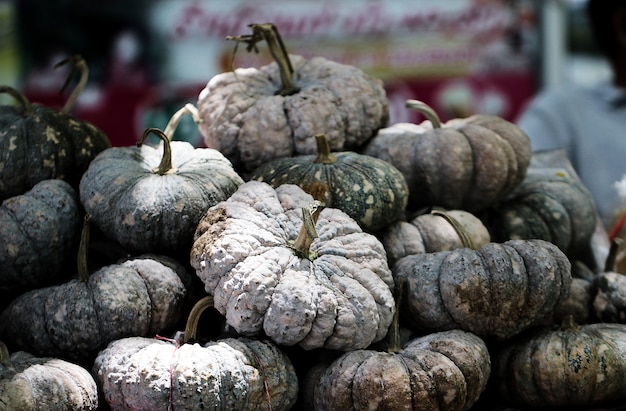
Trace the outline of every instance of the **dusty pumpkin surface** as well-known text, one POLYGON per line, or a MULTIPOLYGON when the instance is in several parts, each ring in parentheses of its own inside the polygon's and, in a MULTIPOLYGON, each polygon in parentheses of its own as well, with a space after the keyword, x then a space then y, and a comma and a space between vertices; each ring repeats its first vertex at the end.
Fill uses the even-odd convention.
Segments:
POLYGON ((297 186, 286 184, 275 189, 266 183, 250 181, 245 183, 227 200, 211 208, 199 224, 191 254, 191 263, 208 293, 214 296, 215 308, 225 316, 228 323, 243 335, 255 335, 262 332, 280 344, 291 345, 299 344, 307 348, 323 347, 340 350, 363 348, 385 336, 395 310, 392 292, 393 282, 383 246, 375 236, 364 232, 354 220, 338 209, 323 208, 316 225, 317 237, 311 243, 309 253, 305 256, 298 255, 293 246, 303 224, 303 209, 313 202, 312 197, 297 186))

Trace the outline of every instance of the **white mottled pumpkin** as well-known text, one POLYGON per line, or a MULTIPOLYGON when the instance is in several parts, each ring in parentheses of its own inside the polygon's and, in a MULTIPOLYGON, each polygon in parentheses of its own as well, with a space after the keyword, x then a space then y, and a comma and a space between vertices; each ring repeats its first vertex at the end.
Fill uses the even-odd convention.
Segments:
POLYGON ((245 183, 227 200, 211 208, 199 224, 191 254, 191 263, 209 294, 214 295, 216 308, 236 331, 245 335, 265 334, 279 344, 301 346, 309 349, 321 347, 339 350, 363 348, 385 336, 395 310, 392 292, 393 281, 383 245, 376 237, 363 231, 355 220, 339 209, 329 208, 314 211, 319 216, 316 224, 306 211, 315 200, 298 186, 287 184, 274 188, 264 182, 250 181, 245 183))

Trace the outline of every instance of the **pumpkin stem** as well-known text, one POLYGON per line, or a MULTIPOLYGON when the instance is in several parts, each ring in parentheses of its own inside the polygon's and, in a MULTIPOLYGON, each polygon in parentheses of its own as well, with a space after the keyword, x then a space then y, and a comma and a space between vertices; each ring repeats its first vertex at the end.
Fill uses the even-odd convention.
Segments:
POLYGON ((191 115, 195 123, 198 124, 202 121, 197 108, 191 103, 187 103, 181 108, 173 114, 165 128, 163 132, 168 139, 172 141, 175 131, 179 123, 183 116, 188 114, 191 115))
POLYGON ((144 131, 141 139, 137 144, 138 147, 141 147, 147 137, 150 133, 154 133, 162 140, 163 144, 163 156, 160 163, 158 167, 155 168, 151 171, 160 175, 164 175, 169 173, 173 173, 177 170, 172 166, 171 142, 165 133, 161 130, 157 128, 149 128, 144 131))
POLYGON ((317 148, 317 156, 313 162, 316 163, 328 164, 332 164, 336 163, 337 159, 331 152, 329 142, 327 136, 324 134, 317 134, 315 136, 317 148))
POLYGON ((184 343, 197 339, 197 332, 199 320, 202 314, 206 309, 214 306, 214 301, 213 296, 207 295, 194 304, 188 316, 184 333, 184 343))
POLYGON ((397 293, 395 305, 395 310, 389 330, 387 336, 388 345, 387 352, 392 353, 399 353, 402 349, 400 334, 399 318, 400 306, 402 298, 404 291, 404 284, 406 279, 402 276, 398 276, 397 285, 397 293))
POLYGON ((315 225, 323 207, 321 202, 316 200, 313 203, 306 207, 302 208, 303 223, 300 229, 299 234, 292 247, 294 251, 299 257, 311 260, 315 259, 315 254, 310 252, 310 247, 314 239, 318 237, 315 225))
POLYGON ((86 282, 89 278, 90 273, 88 267, 88 250, 90 238, 90 227, 91 215, 87 213, 84 218, 80 241, 79 246, 77 260, 77 265, 78 275, 79 281, 86 282))
POLYGON ((282 96, 286 96, 294 94, 300 91, 300 88, 294 85, 293 78, 293 68, 281 36, 277 28, 273 23, 255 24, 248 24, 252 31, 252 35, 231 36, 227 36, 227 39, 245 43, 247 44, 247 51, 253 50, 258 53, 256 44, 264 39, 267 42, 270 53, 278 65, 280 72, 282 87, 275 93, 282 96))
POLYGON ((456 232, 460 239, 463 246, 467 248, 471 248, 472 250, 476 250, 476 246, 473 240, 463 225, 456 219, 449 214, 444 211, 433 209, 430 214, 434 215, 439 216, 445 219, 453 228, 456 232))
POLYGON ((21 93, 18 90, 6 85, 0 87, 0 93, 6 93, 10 95, 17 100, 20 105, 21 105, 23 109, 22 116, 25 117, 29 116, 32 112, 32 106, 29 100, 21 93))
POLYGON ((559 328, 559 330, 569 330, 576 331, 580 329, 579 325, 575 322, 573 315, 572 316, 571 314, 564 317, 561 324, 559 328))
POLYGON ((614 272, 616 268, 616 262, 619 249, 623 241, 621 238, 616 237, 611 241, 609 251, 607 257, 605 261, 604 272, 614 272))
POLYGON ((406 100, 405 107, 415 110, 424 115, 432 124, 433 128, 441 128, 442 124, 439 117, 432 107, 421 101, 417 100, 410 100, 406 100))
POLYGON ((10 359, 10 354, 8 349, 6 345, 1 341, 0 342, 0 363, 5 363, 9 361, 10 359))
POLYGON ((88 66, 82 56, 78 55, 73 55, 57 63, 54 67, 57 68, 68 63, 72 63, 72 68, 64 84, 61 89, 61 92, 67 87, 72 77, 78 72, 80 73, 79 81, 73 90, 61 111, 64 113, 69 113, 74 106, 79 96, 84 89, 87 83, 89 72, 88 66))

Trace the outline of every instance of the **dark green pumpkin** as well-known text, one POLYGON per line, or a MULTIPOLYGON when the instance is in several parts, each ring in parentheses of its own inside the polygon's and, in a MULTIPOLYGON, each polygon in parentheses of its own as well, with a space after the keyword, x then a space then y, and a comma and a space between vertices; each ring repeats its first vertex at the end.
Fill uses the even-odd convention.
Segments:
MULTIPOLYGON (((80 178, 96 155, 110 146, 109 138, 99 129, 88 122, 77 119, 70 114, 68 105, 61 111, 50 107, 30 103, 26 97, 10 86, 0 86, 0 93, 8 93, 18 101, 18 105, 0 105, 0 200, 22 194, 41 181, 49 179, 65 179, 77 190, 80 178)), ((82 59, 76 58, 75 63, 86 70, 86 65, 82 59)), ((73 95, 82 90, 77 87, 73 95)), ((68 103, 76 98, 71 97, 68 103)), ((84 74, 82 82, 86 81, 84 74)))
POLYGON ((318 155, 307 155, 277 159, 260 166, 252 174, 251 179, 265 182, 274 187, 284 184, 296 184, 324 203, 325 206, 340 209, 357 221, 365 231, 377 231, 402 217, 408 200, 408 189, 403 175, 393 166, 383 160, 349 151, 331 153, 326 135, 316 135, 318 155), (321 197, 317 196, 321 186, 321 197))

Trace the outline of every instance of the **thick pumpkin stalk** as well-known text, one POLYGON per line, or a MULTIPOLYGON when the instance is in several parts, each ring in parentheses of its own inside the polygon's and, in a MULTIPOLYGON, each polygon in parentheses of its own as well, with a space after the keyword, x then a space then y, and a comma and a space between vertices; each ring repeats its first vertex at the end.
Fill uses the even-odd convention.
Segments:
POLYGON ((463 246, 475 250, 479 249, 463 225, 456 219, 449 214, 444 211, 436 210, 432 210, 431 214, 439 216, 445 219, 453 228, 459 237, 463 246))
POLYGON ((10 354, 7 347, 6 346, 1 340, 0 342, 0 364, 7 362, 10 360, 10 354))
POLYGON ((321 202, 316 200, 310 205, 302 209, 303 224, 300 229, 299 234, 293 245, 293 250, 299 257, 311 260, 315 259, 316 256, 310 251, 310 247, 314 239, 318 237, 315 225, 323 207, 321 202))
POLYGON ((5 85, 6 86, 0 86, 0 94, 5 93, 10 95, 18 101, 19 105, 23 107, 22 113, 22 117, 28 117, 32 112, 32 106, 29 100, 21 93, 17 90, 9 86, 5 85))
POLYGON ((317 155, 313 162, 316 163, 329 164, 333 164, 337 162, 337 158, 332 154, 328 140, 327 136, 324 134, 315 134, 317 150, 317 155))
POLYGON ((72 77, 76 72, 80 73, 79 81, 73 90, 61 111, 64 113, 69 113, 74 106, 79 96, 82 92, 87 84, 89 73, 88 67, 84 59, 79 55, 74 55, 61 61, 55 65, 55 69, 66 64, 70 63, 72 64, 72 68, 61 90, 64 90, 67 86, 72 77))
POLYGON ((423 102, 418 100, 407 100, 404 105, 408 108, 413 109, 424 115, 432 124, 432 127, 436 129, 443 127, 440 119, 436 112, 430 106, 423 102))
POLYGON ((202 121, 197 108, 191 103, 187 103, 181 108, 173 114, 165 128, 163 132, 168 139, 172 141, 175 131, 181 119, 186 115, 191 115, 195 123, 198 124, 202 121))
POLYGON ((398 280, 396 294, 395 309, 392 321, 386 338, 388 343, 387 352, 393 353, 397 353, 402 351, 401 339, 400 337, 399 314, 400 310, 401 302, 404 293, 404 289, 405 277, 398 277, 398 280))
POLYGON ((166 134, 161 130, 157 128, 149 128, 144 131, 141 139, 137 144, 138 147, 141 147, 147 137, 150 133, 154 133, 162 140, 163 144, 163 156, 161 161, 158 167, 154 168, 152 171, 160 175, 163 175, 176 172, 176 170, 172 165, 172 157, 171 146, 170 141, 166 134))
POLYGON ((258 52, 256 44, 262 40, 266 41, 270 52, 279 67, 282 86, 276 93, 282 96, 292 95, 301 90, 293 83, 293 68, 287 52, 277 27, 271 23, 257 24, 253 23, 248 26, 252 29, 252 35, 228 36, 227 39, 243 42, 247 44, 247 51, 254 50, 258 52))

